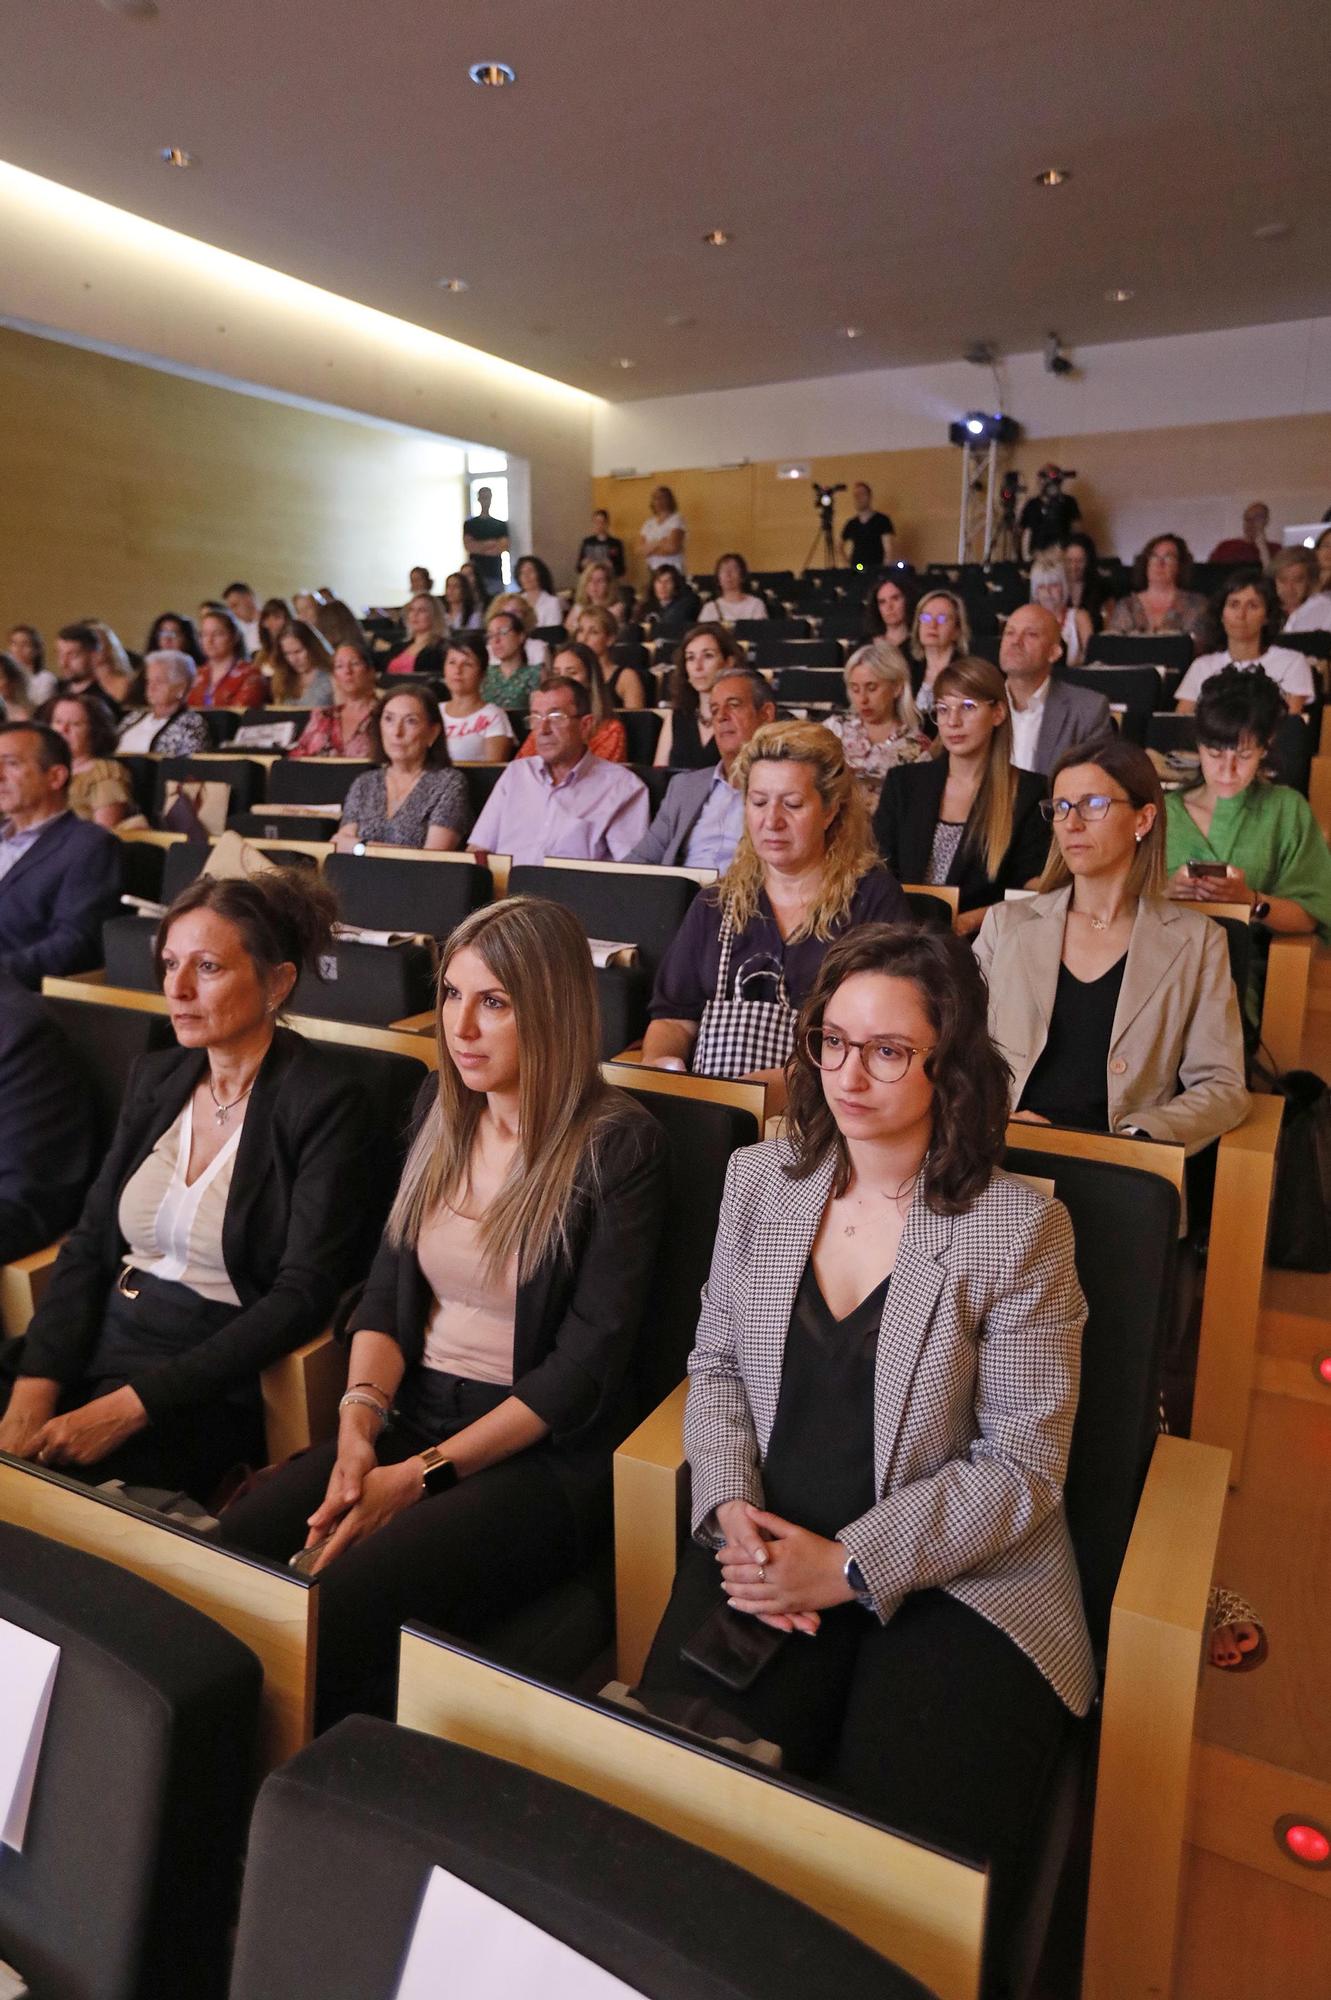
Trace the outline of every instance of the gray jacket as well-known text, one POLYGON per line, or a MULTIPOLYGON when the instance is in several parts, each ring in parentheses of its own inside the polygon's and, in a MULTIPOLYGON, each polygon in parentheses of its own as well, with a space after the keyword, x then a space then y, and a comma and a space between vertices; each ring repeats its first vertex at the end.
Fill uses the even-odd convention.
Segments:
POLYGON ((702 811, 712 787, 716 766, 682 771, 669 782, 664 799, 646 834, 628 856, 629 861, 666 866, 680 862, 689 837, 702 811))
POLYGON ((1072 685, 1055 677, 1049 681, 1036 752, 1036 768, 1047 778, 1065 751, 1092 738, 1113 733, 1113 718, 1107 698, 1098 692, 1072 685))

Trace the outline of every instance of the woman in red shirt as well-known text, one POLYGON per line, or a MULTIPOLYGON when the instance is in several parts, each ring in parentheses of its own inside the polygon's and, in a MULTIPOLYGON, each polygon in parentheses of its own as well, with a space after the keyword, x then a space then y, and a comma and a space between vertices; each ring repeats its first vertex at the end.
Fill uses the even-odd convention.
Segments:
POLYGON ((193 708, 235 707, 244 708, 264 705, 265 692, 262 674, 245 656, 244 641, 236 622, 229 612, 215 609, 204 615, 199 624, 199 636, 204 658, 189 692, 188 703, 193 708))

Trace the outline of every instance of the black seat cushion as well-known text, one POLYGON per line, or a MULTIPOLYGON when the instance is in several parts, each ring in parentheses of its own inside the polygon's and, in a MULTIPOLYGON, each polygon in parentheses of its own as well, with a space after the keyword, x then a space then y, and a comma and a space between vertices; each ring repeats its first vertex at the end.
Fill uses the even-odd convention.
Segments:
POLYGON ((321 959, 319 972, 303 971, 288 1002, 291 1012, 322 1018, 382 1027, 432 1007, 435 987, 433 954, 428 946, 412 943, 381 946, 338 940, 321 959))
POLYGON ((488 869, 449 861, 429 862, 407 857, 331 854, 324 863, 324 878, 337 897, 344 922, 381 930, 412 930, 443 940, 463 918, 489 900, 492 886, 488 869))
POLYGON ((304 759, 285 758, 270 766, 267 794, 267 802, 294 805, 326 805, 343 802, 355 777, 375 768, 369 761, 304 759))
POLYGON ((627 873, 570 868, 551 862, 541 866, 519 865, 510 870, 509 894, 525 894, 560 903, 578 917, 588 937, 637 945, 641 966, 648 979, 654 980, 662 958, 683 922, 699 886, 689 877, 645 869, 627 873))

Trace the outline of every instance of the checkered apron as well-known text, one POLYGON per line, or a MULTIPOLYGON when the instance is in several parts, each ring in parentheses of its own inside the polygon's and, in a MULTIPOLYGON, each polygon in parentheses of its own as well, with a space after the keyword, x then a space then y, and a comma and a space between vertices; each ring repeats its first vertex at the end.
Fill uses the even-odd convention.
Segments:
POLYGON ((714 996, 705 1004, 691 1066, 693 1074, 731 1079, 759 1070, 783 1068, 793 1049, 797 1015, 788 998, 783 969, 770 959, 762 966, 740 966, 734 998, 729 996, 734 925, 728 905, 721 924, 719 969, 714 996), (759 979, 776 977, 776 999, 760 1000, 745 997, 745 986, 759 979))

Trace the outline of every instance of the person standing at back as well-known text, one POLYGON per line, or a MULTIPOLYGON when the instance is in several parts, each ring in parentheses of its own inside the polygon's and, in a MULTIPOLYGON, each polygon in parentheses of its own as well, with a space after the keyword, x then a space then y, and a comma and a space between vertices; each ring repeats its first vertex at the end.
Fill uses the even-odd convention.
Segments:
POLYGON ((463 543, 487 596, 492 596, 502 589, 504 584, 502 558, 510 550, 509 523, 491 515, 492 488, 480 487, 476 495, 477 513, 463 521, 463 543))
POLYGON ((592 532, 581 541, 575 567, 579 575, 591 561, 608 563, 617 579, 625 574, 625 558, 623 541, 610 533, 610 518, 607 510, 597 508, 592 514, 592 532))
POLYGON ((871 487, 865 482, 855 482, 852 491, 853 513, 842 527, 840 540, 847 563, 852 568, 870 573, 895 560, 895 529, 891 517, 875 509, 871 487))

